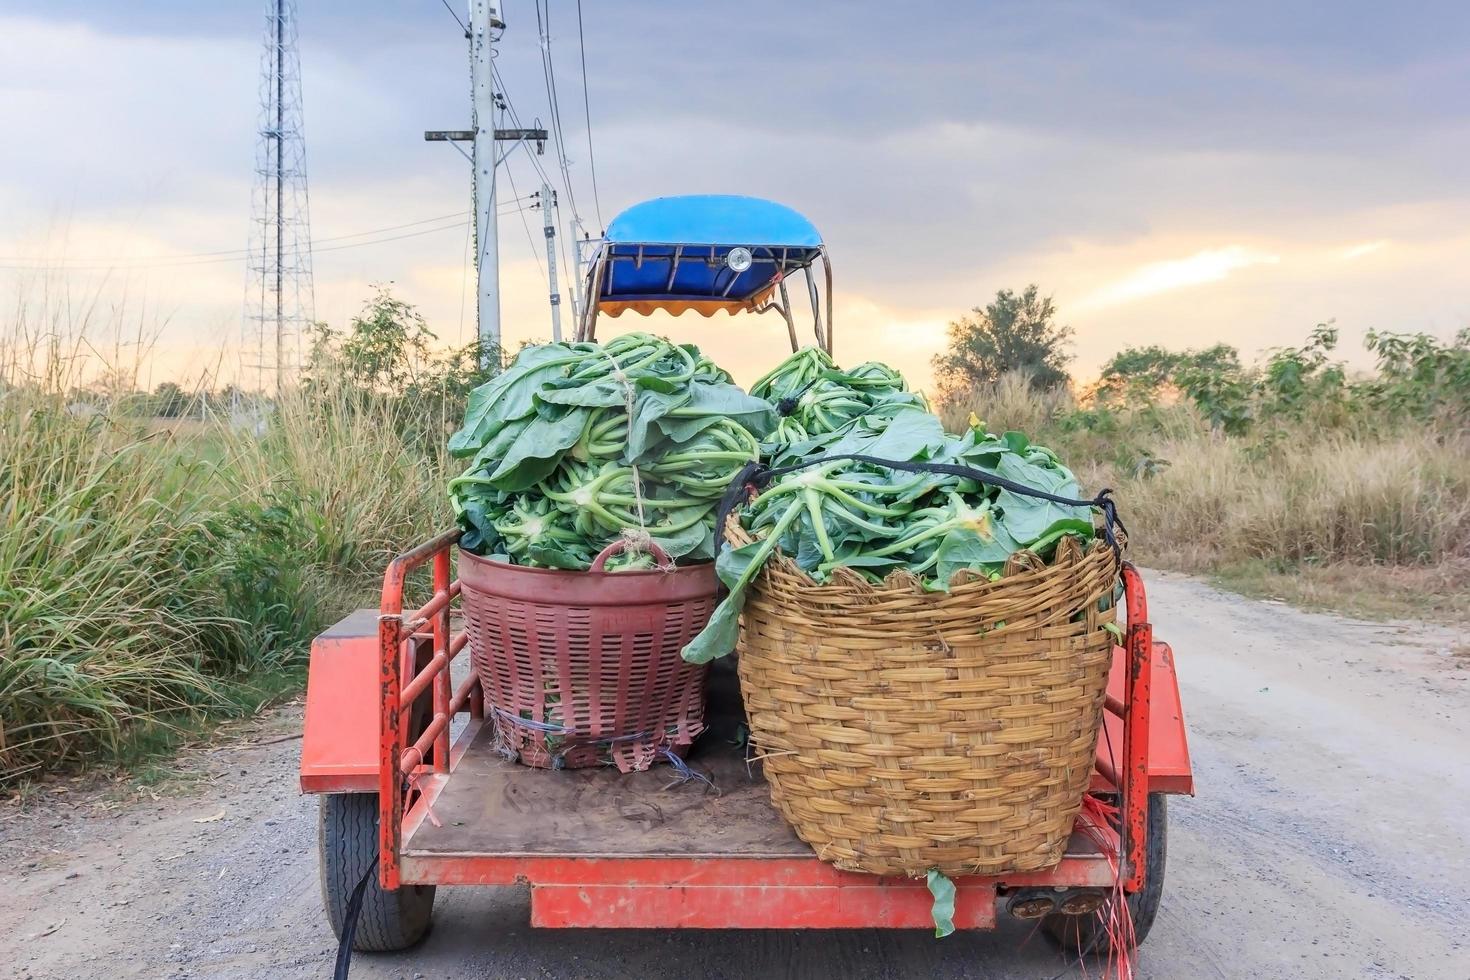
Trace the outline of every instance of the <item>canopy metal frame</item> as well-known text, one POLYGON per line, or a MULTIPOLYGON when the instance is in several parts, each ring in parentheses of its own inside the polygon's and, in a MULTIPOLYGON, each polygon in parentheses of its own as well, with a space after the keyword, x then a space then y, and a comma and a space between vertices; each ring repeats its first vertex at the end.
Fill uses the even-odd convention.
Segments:
POLYGON ((593 257, 586 277, 585 294, 589 299, 583 306, 575 332, 576 341, 595 341, 598 316, 603 304, 645 301, 690 302, 709 300, 738 304, 755 313, 776 311, 783 317, 793 353, 800 347, 792 304, 786 280, 794 273, 803 273, 812 319, 812 327, 817 346, 829 354, 833 353, 833 280, 830 259, 825 245, 809 246, 749 245, 753 267, 772 266, 772 274, 746 295, 730 295, 740 277, 725 261, 731 248, 740 246, 695 244, 604 242, 593 257), (619 296, 612 293, 619 266, 641 268, 646 261, 668 262, 669 269, 664 296, 619 296), (681 263, 698 262, 715 269, 709 294, 672 293, 681 263), (822 263, 824 287, 820 290, 812 269, 818 260, 822 263))

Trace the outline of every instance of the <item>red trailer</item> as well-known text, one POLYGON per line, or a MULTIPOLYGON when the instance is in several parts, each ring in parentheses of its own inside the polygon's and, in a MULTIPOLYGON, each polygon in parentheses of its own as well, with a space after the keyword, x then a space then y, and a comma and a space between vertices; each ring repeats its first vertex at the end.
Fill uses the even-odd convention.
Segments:
MULTIPOLYGON (((301 789, 320 795, 321 880, 327 915, 340 938, 357 891, 356 949, 393 951, 413 945, 427 931, 437 886, 529 884, 531 925, 552 928, 931 928, 931 897, 924 882, 839 871, 818 859, 772 806, 759 768, 735 736, 741 717, 736 679, 728 664, 711 672, 708 730, 687 759, 706 779, 671 783, 667 766, 625 776, 610 768, 558 771, 527 768, 497 756, 478 680, 459 657, 468 643, 456 613, 461 588, 450 571, 458 532, 451 530, 398 557, 387 567, 379 609, 359 611, 321 635, 312 646, 301 767, 301 789), (406 593, 426 599, 406 610, 406 593)), ((1105 945, 1098 908, 1125 893, 1138 941, 1147 934, 1160 900, 1164 872, 1167 794, 1192 793, 1192 776, 1171 649, 1153 638, 1142 579, 1130 565, 1124 568, 1127 628, 1116 648, 1090 792, 1117 809, 1117 819, 1093 822, 1100 808, 1085 808, 1061 863, 1047 872, 956 879, 955 926, 991 928, 1000 914, 1043 919, 1049 932, 1075 946, 1105 945)), ((592 339, 600 312, 777 310, 796 349, 796 330, 786 279, 804 272, 818 344, 832 350, 830 271, 824 312, 812 268, 827 255, 816 229, 790 209, 742 197, 647 201, 615 219, 592 265, 578 339, 592 339)))
MULTIPOLYGON (((624 776, 613 769, 543 770, 521 766, 495 754, 477 677, 454 670, 468 640, 455 615, 461 589, 450 573, 458 531, 450 531, 396 558, 386 571, 380 608, 356 612, 318 637, 311 652, 301 770, 302 791, 320 794, 321 878, 327 916, 340 933, 354 887, 376 863, 376 875, 365 888, 355 945, 360 951, 408 948, 425 935, 437 885, 531 885, 530 924, 539 927, 678 928, 930 928, 931 898, 924 882, 839 871, 819 860, 771 807, 760 771, 734 737, 740 714, 733 670, 717 668, 710 683, 710 728, 691 753, 689 764, 712 780, 671 783, 666 767, 624 776), (426 579, 427 602, 405 612, 405 587, 415 571, 426 579)), ((1091 792, 1117 805, 1121 819, 1115 827, 1088 827, 1085 812, 1061 863, 1048 872, 957 879, 956 927, 993 928, 998 913, 1047 920, 1049 931, 1073 942, 1090 942, 1098 908, 1122 880, 1139 942, 1146 935, 1161 898, 1165 855, 1167 794, 1192 793, 1193 784, 1171 648, 1152 636, 1143 582, 1135 568, 1124 566, 1127 630, 1115 653, 1091 792)))

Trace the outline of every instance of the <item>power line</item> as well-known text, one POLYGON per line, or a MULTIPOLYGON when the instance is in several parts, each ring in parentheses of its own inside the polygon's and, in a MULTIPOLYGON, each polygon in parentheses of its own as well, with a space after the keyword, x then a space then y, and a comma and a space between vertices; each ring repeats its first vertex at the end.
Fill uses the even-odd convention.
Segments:
MULTIPOLYGON (((568 271, 569 280, 568 287, 574 291, 577 287, 577 280, 580 275, 580 270, 572 263, 568 261, 569 253, 565 235, 559 233, 555 236, 562 267, 568 271)), ((561 218, 559 201, 555 201, 555 220, 559 227, 561 218)), ((546 206, 543 201, 542 207, 546 206)))
MULTIPOLYGON (((497 92, 505 102, 504 110, 516 128, 524 128, 521 120, 498 68, 492 64, 492 72, 497 85, 497 92)), ((554 183, 542 165, 537 155, 533 153, 525 141, 521 141, 520 147, 525 150, 525 155, 544 184, 554 183)), ((531 253, 537 264, 538 272, 549 282, 549 278, 541 265, 538 251, 523 212, 521 220, 528 239, 531 253)), ((507 160, 506 172, 511 184, 513 193, 517 193, 512 173, 507 160)), ((564 252, 561 260, 566 266, 566 257, 564 252)), ((535 121, 539 129, 539 120, 535 121)), ((541 206, 546 207, 545 201, 541 206)))
MULTIPOLYGON (((222 256, 222 261, 253 254, 254 249, 231 249, 148 257, 132 256, 96 256, 88 257, 62 256, 42 267, 47 268, 67 267, 72 263, 105 264, 92 267, 112 267, 116 264, 151 266, 178 264, 194 264, 190 260, 222 256)), ((417 226, 462 218, 468 215, 468 210, 452 213, 400 224, 340 235, 312 239, 309 247, 314 251, 320 244, 370 236, 417 226)), ((44 260, 30 256, 2 256, 0 263, 38 263, 44 260)), ((500 203, 530 207, 532 198, 513 198, 500 203)), ((512 209, 507 207, 500 213, 509 214, 512 209)))
POLYGON ((467 38, 471 35, 467 26, 450 5, 447 0, 440 0, 444 7, 454 19, 464 33, 467 38))
POLYGON ((582 84, 584 95, 584 114, 586 126, 586 134, 589 156, 589 166, 594 197, 594 204, 598 220, 599 229, 604 229, 602 214, 600 208, 600 197, 597 180, 590 117, 590 104, 586 66, 585 43, 585 36, 583 28, 582 7, 582 0, 577 0, 577 14, 579 47, 580 51, 582 84))
MULTIPOLYGON (((527 238, 529 249, 538 269, 539 276, 547 280, 547 274, 541 263, 536 247, 534 239, 531 234, 529 224, 526 218, 525 209, 519 209, 520 219, 527 238)), ((518 193, 515 184, 512 170, 507 164, 505 171, 513 193, 518 193)))
MULTIPOLYGON (((86 263, 143 262, 174 261, 219 256, 233 256, 251 254, 253 249, 231 249, 150 257, 126 256, 59 257, 58 261, 63 263, 82 262, 86 263)), ((313 239, 311 245, 368 236, 466 216, 467 210, 429 218, 402 224, 337 236, 313 239)), ((16 262, 37 261, 31 257, 21 256, 0 257, 0 262, 16 262)))
MULTIPOLYGON (((226 263, 236 263, 254 258, 248 253, 214 258, 146 263, 77 265, 53 264, 0 265, 0 268, 39 271, 84 271, 117 270, 124 271, 199 266, 226 263)), ((301 256, 318 252, 324 252, 361 247, 434 233, 459 227, 457 223, 384 238, 338 245, 319 249, 309 245, 303 248, 287 248, 282 253, 283 257, 301 256)))
MULTIPOLYGON (((497 67, 492 64, 492 71, 497 87, 497 94, 504 99, 506 109, 515 128, 525 128, 522 123, 517 111, 497 67)), ((540 177, 546 182, 550 183, 551 181, 536 155, 527 148, 527 155, 540 177)), ((535 128, 539 128, 539 119, 536 119, 537 124, 535 128)), ((526 143, 522 141, 520 145, 526 147, 526 143)))
MULTIPOLYGON (((61 263, 33 264, 0 264, 0 269, 42 271, 81 271, 119 269, 123 270, 180 267, 244 261, 252 256, 247 250, 214 258, 176 259, 162 262, 141 262, 119 266, 115 264, 71 265, 61 263)), ((459 228, 458 221, 469 213, 460 212, 448 216, 331 238, 316 241, 336 241, 384 232, 454 218, 454 223, 394 236, 319 248, 314 241, 304 248, 288 249, 286 255, 334 251, 375 245, 459 228)), ((497 212, 502 215, 525 211, 529 204, 520 204, 497 212)), ((222 253, 199 253, 200 256, 218 255, 222 253)))
POLYGON ((552 56, 549 19, 551 7, 546 6, 544 23, 542 15, 542 0, 535 0, 542 54, 543 74, 552 121, 552 128, 558 159, 558 163, 574 217, 579 216, 579 209, 576 202, 574 186, 570 175, 554 73, 554 60, 552 56))
POLYGON ((463 261, 459 326, 456 336, 457 340, 463 342, 463 330, 465 315, 465 304, 468 276, 471 237, 475 222, 472 215, 470 221, 466 222, 463 250, 463 261))

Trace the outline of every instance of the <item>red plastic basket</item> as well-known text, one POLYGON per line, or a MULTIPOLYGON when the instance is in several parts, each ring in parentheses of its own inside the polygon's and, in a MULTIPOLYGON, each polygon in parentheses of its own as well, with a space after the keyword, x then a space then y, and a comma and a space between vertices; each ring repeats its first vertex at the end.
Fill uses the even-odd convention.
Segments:
POLYGON ((612 762, 623 772, 647 769, 663 751, 682 753, 704 729, 704 667, 684 662, 679 651, 706 625, 715 605, 716 577, 711 563, 679 568, 655 546, 660 570, 606 572, 606 559, 624 549, 620 540, 603 551, 586 573, 530 568, 460 552, 458 570, 473 666, 480 677, 502 752, 534 767, 579 768, 612 762))

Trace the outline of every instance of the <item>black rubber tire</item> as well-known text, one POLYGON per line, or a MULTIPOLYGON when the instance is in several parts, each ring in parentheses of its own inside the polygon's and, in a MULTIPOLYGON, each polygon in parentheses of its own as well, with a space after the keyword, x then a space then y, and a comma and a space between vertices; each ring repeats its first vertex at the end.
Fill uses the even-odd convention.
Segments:
MULTIPOLYGON (((354 889, 378 855, 378 794, 358 793, 354 794, 324 794, 320 797, 318 833, 321 890, 324 907, 333 932, 340 939, 348 903, 354 889)), ((355 951, 383 952, 407 949, 423 939, 430 926, 436 886, 404 886, 393 892, 383 891, 375 873, 366 886, 353 944, 355 951)))
MULTIPOLYGON (((1161 793, 1151 793, 1148 799, 1147 820, 1146 871, 1142 888, 1127 898, 1133 922, 1135 948, 1144 942, 1156 918, 1163 892, 1167 853, 1167 796, 1161 793)), ((1069 956, 1105 956, 1112 952, 1111 943, 1099 915, 1066 915, 1058 913, 1044 917, 1043 931, 1069 956)))

